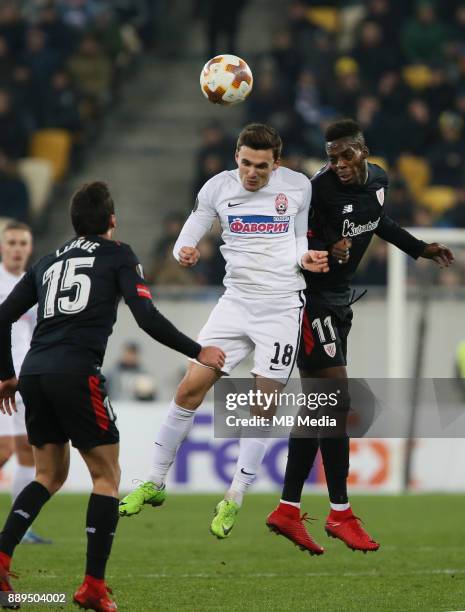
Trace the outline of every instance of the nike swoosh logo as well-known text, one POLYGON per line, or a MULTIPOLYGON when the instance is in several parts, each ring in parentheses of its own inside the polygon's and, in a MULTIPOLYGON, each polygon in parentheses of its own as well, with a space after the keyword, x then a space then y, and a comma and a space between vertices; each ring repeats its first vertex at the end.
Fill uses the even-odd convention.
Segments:
POLYGON ((235 207, 240 205, 244 203, 239 203, 231 204, 233 203, 228 203, 228 207, 235 207))
POLYGON ((270 370, 278 371, 282 371, 285 369, 283 368, 276 368, 272 366, 270 366, 270 370))
POLYGON ((242 467, 240 471, 240 472, 246 475, 255 475, 255 473, 250 473, 246 472, 242 467))
POLYGON ((229 534, 230 530, 231 532, 232 527, 227 528, 227 527, 223 526, 225 525, 223 523, 222 528, 225 535, 229 534))

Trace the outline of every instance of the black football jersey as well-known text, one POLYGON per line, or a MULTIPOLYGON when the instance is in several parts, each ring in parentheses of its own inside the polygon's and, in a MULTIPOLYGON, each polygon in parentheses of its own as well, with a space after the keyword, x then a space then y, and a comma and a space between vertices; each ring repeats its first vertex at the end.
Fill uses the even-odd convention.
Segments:
POLYGON ((11 324, 33 305, 38 302, 37 324, 32 337, 31 346, 22 366, 21 375, 61 372, 91 373, 101 367, 108 339, 116 319, 118 303, 123 296, 140 326, 155 339, 192 357, 198 354, 200 346, 182 334, 154 308, 149 288, 145 284, 139 262, 129 245, 95 236, 72 238, 60 248, 42 258, 29 270, 0 307, 0 379, 8 378, 11 373, 8 349, 11 345, 11 324))
POLYGON ((395 245, 414 258, 418 258, 427 244, 415 238, 386 215, 385 204, 388 188, 388 179, 384 170, 375 164, 368 163, 368 179, 364 185, 343 185, 328 165, 318 172, 312 179, 312 198, 309 216, 309 249, 326 250, 333 244, 343 238, 349 238, 352 242, 349 261, 345 264, 340 264, 333 257, 329 258, 329 273, 321 274, 304 271, 308 292, 318 294, 329 292, 341 298, 341 303, 347 300, 350 290, 350 283, 365 252, 374 234, 395 245))

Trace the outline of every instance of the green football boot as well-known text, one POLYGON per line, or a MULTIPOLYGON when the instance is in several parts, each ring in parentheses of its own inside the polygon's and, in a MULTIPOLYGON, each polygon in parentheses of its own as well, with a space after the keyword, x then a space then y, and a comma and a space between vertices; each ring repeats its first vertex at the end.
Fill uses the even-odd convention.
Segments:
POLYGON ((215 515, 210 528, 211 533, 219 539, 223 539, 228 537, 235 523, 240 507, 237 503, 232 500, 222 500, 217 505, 215 509, 215 515))
POLYGON ((126 516, 132 516, 138 514, 143 508, 144 504, 148 504, 154 507, 162 505, 166 498, 166 490, 164 484, 162 487, 158 487, 152 482, 149 481, 141 483, 137 488, 122 499, 119 504, 119 514, 121 517, 126 516))

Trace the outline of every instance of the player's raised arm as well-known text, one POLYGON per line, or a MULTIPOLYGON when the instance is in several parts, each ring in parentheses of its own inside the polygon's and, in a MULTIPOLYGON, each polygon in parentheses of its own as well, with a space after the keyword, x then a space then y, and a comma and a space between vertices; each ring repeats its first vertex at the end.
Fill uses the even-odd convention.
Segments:
POLYGON ((12 410, 16 410, 14 397, 17 389, 17 382, 13 363, 11 345, 11 333, 13 323, 37 303, 37 294, 34 279, 32 272, 28 272, 19 282, 7 298, 0 306, 0 411, 12 415, 12 410))
POLYGON ((376 233, 379 237, 396 246, 401 250, 416 259, 420 257, 433 260, 440 266, 449 266, 454 260, 454 256, 451 250, 446 246, 436 243, 427 244, 423 241, 416 238, 411 234, 386 215, 382 215, 376 233))
POLYGON ((210 230, 216 215, 216 211, 208 196, 209 190, 208 182, 200 191, 195 203, 195 206, 183 227, 173 249, 173 254, 176 260, 184 267, 193 267, 198 261, 200 254, 197 245, 206 232, 210 230))
POLYGON ((221 349, 211 346, 203 347, 180 331, 154 307, 151 294, 144 280, 137 271, 137 260, 131 251, 127 260, 132 256, 134 261, 128 261, 119 268, 119 283, 122 294, 140 328, 158 342, 191 358, 195 358, 204 365, 221 370, 224 364, 225 354, 221 349))

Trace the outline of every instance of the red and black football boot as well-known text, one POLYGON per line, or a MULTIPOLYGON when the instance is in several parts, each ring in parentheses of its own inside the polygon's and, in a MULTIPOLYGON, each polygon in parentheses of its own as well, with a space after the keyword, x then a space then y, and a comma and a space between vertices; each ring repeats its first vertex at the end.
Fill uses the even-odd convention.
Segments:
POLYGON ((81 608, 93 610, 97 612, 115 612, 117 609, 117 605, 109 596, 112 592, 103 580, 98 580, 92 577, 86 575, 83 583, 76 592, 73 597, 73 601, 81 608))
MULTIPOLYGON (((7 555, 0 552, 0 591, 3 594, 16 594, 10 582, 10 578, 17 578, 17 575, 9 571, 11 558, 7 555)), ((6 599, 2 599, 1 607, 5 609, 20 609, 20 603, 8 603, 6 599)))
POLYGON ((324 549, 314 541, 304 525, 304 521, 309 521, 306 514, 300 516, 299 508, 286 504, 280 503, 278 507, 267 517, 266 523, 269 529, 278 535, 282 535, 292 542, 302 550, 309 552, 310 555, 320 555, 324 553, 324 549))
POLYGON ((381 545, 373 540, 369 534, 365 531, 361 525, 361 519, 353 514, 351 508, 343 511, 337 511, 331 510, 325 525, 325 529, 328 536, 339 539, 354 551, 359 550, 365 553, 377 551, 381 545))

